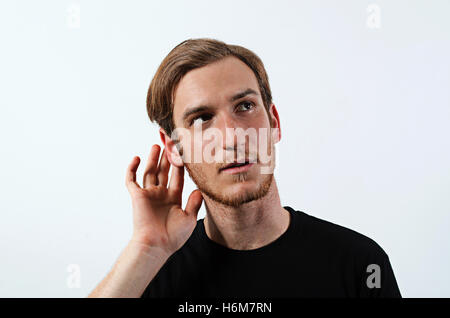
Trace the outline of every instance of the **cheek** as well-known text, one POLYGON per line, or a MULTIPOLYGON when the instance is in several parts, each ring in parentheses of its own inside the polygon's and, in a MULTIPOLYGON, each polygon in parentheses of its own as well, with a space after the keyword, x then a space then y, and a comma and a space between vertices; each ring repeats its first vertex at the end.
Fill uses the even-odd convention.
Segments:
POLYGON ((213 184, 217 179, 212 175, 215 174, 215 169, 212 168, 210 164, 190 164, 190 169, 194 174, 197 180, 203 183, 204 184, 210 183, 212 180, 213 184))
POLYGON ((252 121, 253 125, 253 127, 258 128, 269 128, 270 126, 269 114, 267 112, 264 107, 262 107, 258 109, 257 113, 253 117, 252 121))
POLYGON ((197 142, 192 138, 188 138, 181 140, 180 144, 179 142, 180 147, 178 151, 183 160, 184 164, 192 164, 201 163, 202 143, 198 142, 197 142))

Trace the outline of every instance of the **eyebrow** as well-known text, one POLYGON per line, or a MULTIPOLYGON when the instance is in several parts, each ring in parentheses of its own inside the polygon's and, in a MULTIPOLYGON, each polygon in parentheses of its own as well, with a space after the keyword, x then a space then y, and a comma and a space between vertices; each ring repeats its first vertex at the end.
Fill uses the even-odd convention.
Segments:
MULTIPOLYGON (((209 109, 213 107, 206 105, 200 105, 191 108, 187 110, 183 113, 182 120, 184 122, 191 115, 195 113, 201 112, 209 109)), ((228 101, 233 102, 242 98, 248 95, 258 95, 258 92, 250 88, 247 88, 246 90, 239 92, 231 97, 228 101)))

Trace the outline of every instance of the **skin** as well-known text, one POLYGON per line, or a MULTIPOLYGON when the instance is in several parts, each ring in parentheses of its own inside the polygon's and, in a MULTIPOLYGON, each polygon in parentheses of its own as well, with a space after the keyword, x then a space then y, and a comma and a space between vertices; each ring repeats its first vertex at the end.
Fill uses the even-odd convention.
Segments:
MULTIPOLYGON (((152 146, 144 172, 142 186, 135 180, 140 158, 135 156, 127 168, 125 183, 131 197, 133 212, 133 232, 132 237, 111 270, 88 297, 140 297, 150 282, 171 255, 177 251, 188 239, 196 226, 198 212, 204 200, 206 208, 205 228, 208 238, 229 248, 242 250, 253 249, 269 244, 286 231, 289 225, 289 213, 281 205, 277 187, 273 174, 262 174, 260 168, 264 166, 259 157, 247 172, 231 175, 218 171, 229 162, 199 163, 183 163, 182 151, 188 147, 206 147, 204 143, 182 140, 177 149, 176 142, 161 128, 160 134, 164 149, 157 145, 152 146), (184 209, 181 202, 184 180, 184 167, 198 187, 191 193, 184 209), (172 166, 172 170, 169 181, 169 170, 172 166)), ((236 58, 228 57, 209 65, 188 72, 179 83, 175 92, 173 118, 176 127, 192 129, 183 118, 184 112, 195 105, 206 104, 210 106, 200 118, 202 129, 215 128, 221 131, 224 139, 221 145, 226 156, 235 156, 238 141, 226 139, 225 128, 267 128, 270 133, 270 141, 266 149, 272 160, 268 164, 274 164, 275 157, 274 146, 281 138, 279 116, 274 104, 270 105, 269 113, 265 110, 255 75, 248 66, 236 58), (231 102, 230 97, 249 88, 257 92, 231 102)))
MULTIPOLYGON (((219 168, 223 167, 225 163, 183 163, 192 179, 202 193, 206 206, 205 229, 209 238, 232 249, 253 249, 267 244, 279 237, 287 228, 289 223, 289 212, 282 208, 276 184, 272 174, 261 174, 260 169, 263 165, 258 162, 240 177, 233 175, 220 173, 219 168)), ((267 128, 277 128, 280 133, 280 121, 275 105, 271 103, 269 115, 265 109, 256 77, 251 69, 236 57, 228 57, 215 63, 191 71, 185 75, 178 85, 174 95, 174 107, 173 114, 175 127, 184 127, 194 133, 194 128, 188 124, 194 119, 201 122, 203 131, 212 128, 220 129, 223 137, 222 146, 226 155, 236 153, 237 140, 226 139, 226 128, 267 128), (198 105, 211 105, 209 110, 194 114, 183 121, 183 112, 198 105), (243 91, 252 88, 258 95, 250 94, 230 104, 229 98, 237 92, 243 91), (253 103, 253 108, 249 107, 253 103)), ((182 168, 181 157, 172 139, 160 128, 161 140, 168 150, 170 163, 182 168)), ((280 141, 281 133, 274 135, 267 153, 274 157, 274 144, 280 141)), ((197 146, 193 137, 189 145, 183 144, 183 148, 188 146, 195 150, 197 146)), ((206 146, 205 141, 202 146, 206 146)))

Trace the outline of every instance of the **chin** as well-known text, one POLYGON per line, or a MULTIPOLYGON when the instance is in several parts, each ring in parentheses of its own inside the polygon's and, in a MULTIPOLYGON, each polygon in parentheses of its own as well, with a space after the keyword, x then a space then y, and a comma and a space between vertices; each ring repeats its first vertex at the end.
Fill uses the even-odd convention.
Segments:
POLYGON ((244 180, 240 181, 235 181, 228 183, 224 184, 219 188, 218 188, 221 192, 222 193, 226 195, 242 195, 242 193, 247 192, 253 192, 257 191, 260 186, 255 180, 244 180))
POLYGON ((204 187, 199 188, 213 200, 226 205, 234 207, 237 207, 241 205, 264 197, 268 192, 273 179, 273 175, 271 175, 267 178, 262 180, 258 179, 249 179, 243 182, 222 182, 215 184, 212 188, 204 187))

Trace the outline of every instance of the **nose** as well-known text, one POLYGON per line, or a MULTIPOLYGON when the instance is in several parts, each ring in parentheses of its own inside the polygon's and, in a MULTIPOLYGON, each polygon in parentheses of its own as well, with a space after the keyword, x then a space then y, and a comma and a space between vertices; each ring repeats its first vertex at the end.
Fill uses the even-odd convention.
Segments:
POLYGON ((243 124, 239 122, 234 118, 233 118, 232 114, 224 113, 218 121, 216 128, 218 128, 221 133, 223 151, 225 152, 224 160, 227 162, 231 162, 239 157, 245 156, 247 144, 247 138, 241 139, 243 138, 238 138, 238 134, 236 133, 236 129, 240 128, 245 131, 247 129, 241 125, 243 124))
POLYGON ((234 130, 238 127, 236 122, 232 115, 224 112, 220 115, 215 128, 219 130, 221 134, 222 142, 223 149, 228 150, 235 148, 237 142, 237 138, 235 137, 234 130))

